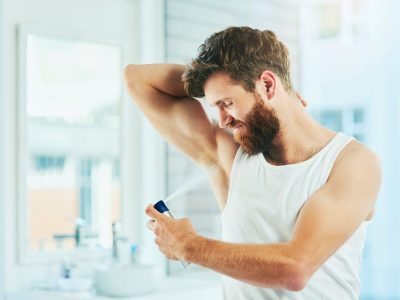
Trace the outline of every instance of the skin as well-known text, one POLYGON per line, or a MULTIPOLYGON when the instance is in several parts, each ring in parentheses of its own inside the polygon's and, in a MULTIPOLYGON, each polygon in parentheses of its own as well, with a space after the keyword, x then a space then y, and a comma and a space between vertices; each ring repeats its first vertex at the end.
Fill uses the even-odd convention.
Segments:
MULTIPOLYGON (((155 233, 155 241, 161 252, 171 259, 192 262, 245 282, 262 287, 279 288, 298 291, 304 288, 312 275, 334 252, 339 249, 364 221, 371 219, 381 180, 380 162, 374 153, 356 141, 352 141, 340 153, 325 185, 311 195, 300 212, 290 241, 276 244, 235 244, 209 239, 198 235, 188 219, 172 219, 159 213, 150 204, 145 210, 150 219, 146 226, 155 233)), ((219 111, 219 127, 208 118, 199 102, 186 96, 180 79, 185 67, 180 65, 128 65, 125 71, 125 81, 131 96, 146 116, 165 138, 206 170, 221 210, 225 208, 231 168, 238 145, 227 128, 236 123, 243 125, 233 129, 233 135, 246 133, 245 121, 255 102, 253 94, 234 83, 223 73, 213 74, 206 82, 204 88, 207 102, 219 111)), ((294 92, 287 92, 276 75, 266 69, 257 80, 255 89, 266 107, 274 110, 280 122, 280 130, 273 140, 271 149, 266 149, 264 156, 269 163, 279 165, 298 163, 308 159, 321 150, 336 134, 314 121, 304 110, 306 102, 294 92)))

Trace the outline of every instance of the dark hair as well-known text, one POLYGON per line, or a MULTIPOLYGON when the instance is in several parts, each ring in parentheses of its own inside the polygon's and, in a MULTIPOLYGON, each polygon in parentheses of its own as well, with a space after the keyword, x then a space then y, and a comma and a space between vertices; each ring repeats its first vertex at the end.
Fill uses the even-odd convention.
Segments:
POLYGON ((265 70, 269 70, 276 74, 281 80, 285 90, 289 91, 293 90, 290 77, 290 63, 288 49, 276 36, 272 31, 266 30, 262 31, 248 27, 230 27, 222 31, 214 33, 201 44, 199 48, 199 54, 187 67, 182 77, 184 84, 186 93, 192 97, 204 97, 204 85, 209 76, 217 72, 224 72, 230 77, 232 81, 240 84, 248 91, 254 91, 255 87, 255 82, 265 70))

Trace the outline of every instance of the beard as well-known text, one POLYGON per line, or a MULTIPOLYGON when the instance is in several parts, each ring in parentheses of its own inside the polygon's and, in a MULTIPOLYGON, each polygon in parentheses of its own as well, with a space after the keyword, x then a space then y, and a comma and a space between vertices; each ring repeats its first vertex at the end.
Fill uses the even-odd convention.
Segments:
POLYGON ((241 124, 245 129, 240 132, 234 133, 234 139, 242 148, 245 152, 251 155, 262 153, 267 153, 273 149, 272 141, 279 132, 280 124, 275 112, 272 108, 267 108, 264 104, 259 94, 255 91, 254 95, 255 103, 252 109, 245 117, 243 122, 237 121, 232 121, 231 128, 241 124))

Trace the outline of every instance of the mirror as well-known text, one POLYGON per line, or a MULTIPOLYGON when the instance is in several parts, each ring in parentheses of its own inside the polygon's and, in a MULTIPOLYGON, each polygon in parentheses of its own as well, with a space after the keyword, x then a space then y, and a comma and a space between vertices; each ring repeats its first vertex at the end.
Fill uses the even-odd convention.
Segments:
POLYGON ((24 253, 40 253, 79 248, 92 249, 100 246, 106 248, 111 247, 111 223, 121 218, 120 154, 122 79, 122 54, 121 47, 115 45, 56 37, 21 28, 20 33, 20 89, 21 93, 19 118, 20 128, 19 144, 20 158, 20 224, 21 246, 24 253))

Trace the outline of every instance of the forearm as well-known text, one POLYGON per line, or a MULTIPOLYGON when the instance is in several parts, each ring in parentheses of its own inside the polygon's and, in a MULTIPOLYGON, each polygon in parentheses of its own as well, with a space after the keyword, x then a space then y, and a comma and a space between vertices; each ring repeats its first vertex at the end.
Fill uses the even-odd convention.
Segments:
POLYGON ((186 96, 181 78, 182 75, 185 69, 185 65, 171 64, 146 64, 140 65, 130 64, 125 69, 125 80, 131 91, 135 92, 140 86, 147 85, 161 92, 177 98, 186 96))
POLYGON ((305 281, 301 264, 292 256, 290 245, 282 243, 282 244, 259 245, 251 244, 236 244, 228 243, 207 239, 202 237, 196 236, 189 244, 186 251, 186 260, 214 270, 220 273, 251 284, 263 287, 278 288, 293 290, 300 290, 304 287, 305 281))

